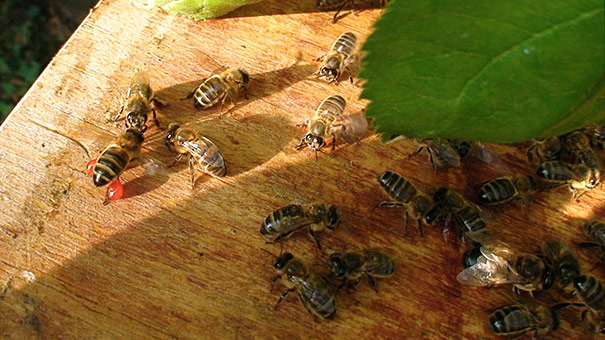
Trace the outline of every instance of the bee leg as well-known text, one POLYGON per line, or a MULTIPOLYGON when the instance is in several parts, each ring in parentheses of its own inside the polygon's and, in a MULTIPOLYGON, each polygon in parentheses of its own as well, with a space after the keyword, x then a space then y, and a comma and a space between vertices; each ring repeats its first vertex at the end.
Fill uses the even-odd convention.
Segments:
POLYGON ((167 167, 171 167, 177 164, 182 158, 185 154, 178 154, 174 162, 167 167))
POLYGON ((305 122, 301 124, 298 124, 295 126, 300 127, 307 127, 309 123, 309 120, 305 121, 305 122))
POLYGON ((409 223, 408 212, 406 209, 404 216, 404 226, 405 224, 404 231, 404 237, 407 236, 408 229, 409 223))
POLYGON ((305 141, 305 137, 304 135, 301 139, 300 144, 295 147, 296 150, 300 150, 304 148, 306 145, 305 141))
POLYGON ((343 10, 346 5, 350 3, 351 4, 353 4, 354 0, 350 0, 348 1, 344 1, 343 3, 335 14, 333 18, 332 23, 336 23, 337 22, 339 13, 343 10))
POLYGON ((335 150, 336 136, 333 132, 332 137, 332 144, 331 148, 333 152, 335 150))
POLYGON ((374 278, 372 276, 368 275, 367 274, 368 282, 369 284, 372 289, 377 293, 378 293, 378 291, 376 287, 376 282, 374 278))
POLYGON ((276 275, 278 276, 273 277, 270 284, 270 288, 269 292, 272 292, 273 290, 274 285, 277 280, 281 279, 281 276, 280 275, 276 275))
MULTIPOLYGON (((326 55, 324 54, 319 57, 314 60, 318 62, 319 62, 323 61, 326 55)), ((319 73, 319 70, 316 72, 319 73)))
POLYGON ((195 182, 195 174, 194 163, 194 159, 195 158, 191 157, 189 159, 189 168, 191 176, 191 185, 192 191, 194 190, 195 182))
POLYGON ((400 202, 394 202, 396 201, 390 202, 385 202, 387 201, 379 203, 377 207, 379 208, 392 207, 399 207, 404 206, 404 204, 400 202))
POLYGON ((422 225, 423 225, 422 218, 419 218, 417 221, 418 227, 421 237, 425 237, 424 236, 422 225))
POLYGON ((344 287, 346 282, 346 278, 343 278, 341 282, 337 288, 336 291, 338 292, 344 287))
POLYGON ((309 229, 309 233, 314 240, 317 246, 318 250, 320 250, 322 249, 320 243, 320 241, 314 230, 310 227, 309 229))
POLYGON ((226 91, 222 96, 221 100, 221 104, 219 112, 219 118, 221 118, 222 117, 223 109, 225 102, 228 96, 226 91))
POLYGON ((116 115, 114 115, 111 119, 111 121, 115 122, 120 116, 122 113, 124 109, 124 105, 122 105, 120 109, 116 115))
POLYGON ((156 112, 155 108, 152 108, 152 113, 155 125, 156 125, 156 127, 160 128, 159 120, 157 118, 156 112))
MULTIPOLYGON (((181 100, 183 100, 187 99, 192 98, 196 91, 197 91, 198 87, 194 88, 186 97, 181 98, 181 100)), ((202 82, 203 84, 203 81, 202 82)))
POLYGON ((297 289, 293 288, 291 288, 282 292, 279 299, 274 308, 274 310, 277 310, 278 306, 285 297, 291 292, 295 291, 297 289))

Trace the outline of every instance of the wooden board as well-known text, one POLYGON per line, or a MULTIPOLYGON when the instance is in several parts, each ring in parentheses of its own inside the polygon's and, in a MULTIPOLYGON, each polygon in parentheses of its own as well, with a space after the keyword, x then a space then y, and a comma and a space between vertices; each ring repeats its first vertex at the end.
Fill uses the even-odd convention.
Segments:
MULTIPOLYGON (((357 99, 361 89, 343 80, 338 86, 311 79, 318 65, 313 59, 326 52, 337 35, 350 30, 364 41, 381 9, 366 10, 331 24, 332 13, 317 12, 314 1, 267 1, 239 9, 224 19, 200 22, 132 8, 128 0, 102 1, 60 51, 0 129, 0 153, 0 339, 14 339, 486 339, 493 338, 487 328, 488 309, 514 302, 510 287, 487 289, 462 287, 455 279, 464 249, 453 239, 444 242, 440 229, 427 229, 423 238, 414 228, 404 237, 401 209, 376 209, 376 205, 385 199, 375 177, 386 169, 396 171, 427 192, 444 185, 463 191, 469 200, 475 197, 477 183, 502 174, 502 170, 469 158, 460 169, 433 172, 424 154, 408 157, 418 147, 412 140, 384 146, 375 135, 354 143, 342 144, 315 159, 313 152, 293 150, 305 130, 295 126, 310 118, 318 104, 328 95, 340 94, 348 101, 347 113, 359 112, 366 104, 357 99), (286 240, 283 247, 311 264, 325 261, 330 252, 356 248, 379 247, 389 251, 399 264, 394 277, 378 281, 378 293, 364 282, 349 294, 339 294, 337 318, 330 322, 314 320, 291 295, 274 311, 280 289, 268 292, 274 258, 261 248, 278 255, 279 245, 266 244, 259 231, 261 221, 273 210, 292 203, 306 204, 315 201, 338 204, 351 236, 340 230, 319 234, 326 249, 319 252, 304 231, 286 240), (136 67, 148 70, 158 97, 168 105, 157 110, 163 129, 171 122, 196 124, 219 145, 228 164, 228 175, 223 181, 201 176, 192 192, 185 163, 168 169, 175 156, 163 146, 163 132, 150 125, 143 148, 144 164, 127 171, 126 198, 103 206, 104 188, 96 188, 83 168, 123 129, 123 124, 108 124, 105 116, 116 111, 136 67), (202 111, 183 98, 218 66, 242 67, 251 74, 248 100, 241 101, 233 111, 219 119, 217 109, 202 111)), ((517 206, 492 211, 496 218, 489 227, 520 249, 535 252, 546 234, 576 243, 585 239, 579 228, 584 221, 605 216, 604 191, 598 187, 576 203, 565 189, 538 194, 525 216, 517 206)), ((562 311, 562 326, 550 339, 590 338, 579 324, 579 310, 562 311)), ((522 149, 511 146, 492 146, 513 171, 530 172, 522 149)), ((585 271, 593 267, 597 259, 596 252, 577 250, 585 271)), ((559 300, 553 292, 539 298, 549 304, 559 300)), ((603 270, 592 272, 603 279, 603 270)))

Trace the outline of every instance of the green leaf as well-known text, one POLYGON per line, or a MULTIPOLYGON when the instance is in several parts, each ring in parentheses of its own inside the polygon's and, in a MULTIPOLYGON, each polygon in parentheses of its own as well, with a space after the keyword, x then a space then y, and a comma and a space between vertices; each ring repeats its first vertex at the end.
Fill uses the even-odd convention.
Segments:
POLYGON ((366 52, 360 76, 367 79, 361 97, 371 101, 366 110, 383 139, 395 134, 419 138, 450 138, 504 143, 557 135, 597 122, 605 123, 604 79, 605 41, 604 0, 573 0, 563 1, 541 0, 458 0, 395 0, 390 3, 363 47, 366 52))
POLYGON ((160 7, 171 15, 179 15, 188 17, 195 20, 208 19, 218 17, 246 4, 250 4, 259 2, 262 0, 175 0, 135 0, 135 5, 141 7, 150 9, 151 8, 160 7))

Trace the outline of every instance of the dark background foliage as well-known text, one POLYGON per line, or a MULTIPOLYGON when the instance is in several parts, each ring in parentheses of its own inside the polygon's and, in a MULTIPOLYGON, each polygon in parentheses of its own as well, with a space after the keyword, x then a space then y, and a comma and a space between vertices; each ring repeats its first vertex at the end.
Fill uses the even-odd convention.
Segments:
POLYGON ((93 0, 33 0, 29 1, 15 0, 1 0, 0 5, 0 121, 1 123, 44 68, 77 27, 97 1, 93 0))

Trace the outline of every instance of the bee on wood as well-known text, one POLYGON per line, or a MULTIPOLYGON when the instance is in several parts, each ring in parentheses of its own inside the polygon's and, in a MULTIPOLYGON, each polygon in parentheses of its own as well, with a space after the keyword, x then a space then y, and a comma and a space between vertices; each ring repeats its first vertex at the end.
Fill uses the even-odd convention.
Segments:
POLYGON ((318 78, 322 78, 330 83, 337 82, 340 76, 345 69, 349 75, 349 79, 353 84, 353 78, 349 69, 348 66, 358 58, 353 53, 357 43, 357 37, 351 32, 347 32, 340 35, 334 43, 328 53, 319 57, 316 61, 322 61, 322 63, 316 74, 318 78))
POLYGON ((460 226, 464 228, 464 233, 469 234, 478 235, 485 232, 487 228, 487 225, 482 217, 480 213, 481 209, 474 204, 468 201, 458 192, 444 187, 440 188, 434 193, 433 198, 435 204, 441 206, 446 212, 445 224, 447 232, 447 225, 452 217, 460 226))
POLYGON ((336 312, 335 295, 326 279, 320 274, 308 267, 290 253, 284 253, 276 259, 274 267, 278 274, 272 280, 272 288, 274 282, 280 279, 283 285, 288 288, 282 293, 275 307, 276 310, 279 304, 290 292, 297 291, 299 299, 305 308, 312 314, 328 320, 334 319, 336 312))
POLYGON ((584 129, 584 132, 589 136, 591 141, 591 145, 594 147, 599 147, 600 149, 604 149, 605 147, 605 125, 593 125, 595 126, 588 127, 584 129))
POLYGON ((553 270, 549 267, 537 256, 531 254, 519 252, 512 249, 507 245, 502 242, 487 242, 483 241, 480 249, 481 255, 477 259, 475 264, 465 269, 456 276, 457 280, 461 283, 467 285, 485 287, 504 284, 512 284, 514 293, 520 294, 520 290, 528 291, 531 295, 535 291, 545 290, 553 286, 554 274, 553 270))
POLYGON ((476 264, 477 264, 479 257, 482 256, 481 249, 481 244, 473 244, 463 255, 462 263, 465 269, 471 267, 476 264))
POLYGON ((590 190, 600 184, 600 171, 583 164, 572 164, 560 161, 548 161, 543 163, 542 163, 535 173, 539 176, 547 181, 562 185, 568 184, 573 194, 573 196, 576 200, 582 195, 578 195, 578 189, 583 189, 590 190))
POLYGON ((573 281, 573 285, 576 294, 585 305, 587 307, 593 310, 598 311, 605 311, 605 292, 602 283, 597 279, 593 276, 587 275, 577 276, 573 281))
POLYGON ((327 206, 323 203, 319 204, 315 204, 305 207, 298 205, 290 205, 276 210, 267 216, 261 225, 260 234, 273 238, 273 242, 279 241, 289 236, 294 232, 304 227, 308 227, 309 233, 316 243, 317 248, 321 250, 321 245, 316 233, 325 228, 331 231, 335 230, 340 223, 340 218, 337 207, 333 205, 327 206))
POLYGON ((563 141, 564 149, 573 164, 584 164, 590 168, 600 172, 602 167, 601 162, 595 151, 591 146, 592 142, 590 137, 586 133, 579 131, 575 131, 570 134, 565 136, 563 141))
POLYGON ((437 209, 433 210, 434 205, 430 198, 423 193, 416 189, 414 185, 406 179, 397 174, 390 171, 386 171, 377 178, 382 188, 393 201, 380 203, 378 207, 389 207, 406 206, 404 218, 405 222, 405 234, 407 232, 409 221, 408 216, 411 209, 412 215, 417 221, 419 229, 422 235, 422 226, 423 222, 430 225, 435 224, 439 216, 433 216, 434 213, 441 213, 437 209))
MULTIPOLYGON (((317 5, 318 9, 323 10, 333 10, 338 9, 333 18, 333 23, 336 23, 339 13, 348 5, 352 7, 356 1, 358 3, 370 4, 374 2, 374 0, 318 0, 317 5)), ((381 5, 383 8, 388 0, 380 0, 381 5)))
POLYGON ((542 253, 547 260, 549 264, 554 271, 555 282, 560 285, 561 289, 565 294, 573 292, 573 280, 580 275, 581 270, 579 262, 574 253, 564 241, 559 241, 552 239, 547 239, 541 246, 542 253))
POLYGON ((193 96, 194 106, 200 109, 207 109, 215 105, 220 102, 221 104, 220 111, 222 115, 223 106, 228 98, 234 104, 234 97, 238 97, 241 90, 247 98, 247 92, 246 85, 249 81, 249 75, 245 70, 234 68, 227 69, 221 68, 213 72, 210 78, 205 79, 200 86, 193 91, 187 98, 193 96))
POLYGON ((534 178, 529 175, 517 174, 519 175, 512 176, 500 177, 489 181, 480 188, 478 198, 481 203, 488 205, 496 205, 508 203, 516 199, 521 199, 524 203, 526 200, 526 196, 536 191, 537 189, 537 184, 534 178))
POLYGON ((447 139, 429 140, 425 140, 421 141, 421 146, 417 151, 410 155, 411 158, 426 148, 429 156, 429 160, 431 165, 435 171, 437 167, 441 168, 448 167, 459 167, 461 164, 461 156, 457 149, 447 140, 447 139))
POLYGON ((128 129, 133 129, 143 133, 147 128, 148 113, 152 112, 155 125, 159 127, 159 122, 156 116, 155 108, 152 107, 152 102, 154 102, 154 93, 149 84, 149 75, 144 71, 139 71, 133 76, 126 97, 126 103, 122 106, 120 110, 111 120, 116 121, 125 110, 126 116, 125 124, 128 129))
POLYGON ((552 137, 541 140, 535 140, 533 144, 528 148, 527 153, 527 157, 531 165, 538 165, 544 162, 549 161, 557 160, 561 159, 562 153, 562 143, 558 137, 552 137))
POLYGON ((342 124, 334 123, 341 117, 346 105, 346 101, 342 96, 334 95, 323 100, 318 107, 313 118, 305 123, 303 126, 307 126, 308 132, 301 139, 300 144, 296 146, 297 151, 307 146, 308 147, 315 150, 317 158, 317 153, 326 144, 325 140, 330 136, 332 136, 332 150, 335 150, 336 135, 336 131, 338 128, 342 128, 342 124))
POLYGON ((598 221, 591 221, 587 223, 583 227, 585 234, 589 237, 589 242, 581 242, 579 245, 584 248, 594 247, 598 247, 601 253, 600 260, 593 269, 601 265, 605 260, 605 223, 598 221))
POLYGON ((569 303, 562 303, 549 308, 547 306, 535 303, 529 304, 519 304, 504 306, 499 308, 491 314, 489 323, 492 331, 499 335, 504 335, 514 337, 520 336, 528 332, 533 332, 533 337, 548 334, 558 328, 559 322, 557 312, 560 309, 570 305, 569 303))
POLYGON ((191 175, 191 186, 193 191, 195 184, 195 169, 197 165, 198 170, 217 178, 225 176, 226 172, 226 167, 224 159, 217 147, 212 141, 193 128, 185 127, 181 127, 175 123, 170 123, 165 139, 165 145, 171 150, 179 154, 178 155, 173 165, 182 159, 183 156, 189 155, 189 168, 191 175))
POLYGON ((391 257, 377 250, 366 250, 348 251, 341 253, 335 253, 331 254, 328 260, 332 276, 342 280, 338 290, 342 288, 347 280, 353 281, 352 286, 357 286, 364 276, 366 276, 371 287, 375 289, 376 283, 374 278, 385 278, 393 275, 395 268, 395 264, 391 257))
POLYGON ((119 177, 130 163, 139 155, 144 139, 142 133, 134 129, 128 129, 126 132, 120 135, 104 149, 98 158, 90 161, 87 165, 87 172, 92 175, 95 186, 99 187, 110 183, 106 193, 104 204, 106 204, 111 200, 117 200, 121 198, 123 194, 123 188, 121 183, 119 177))

